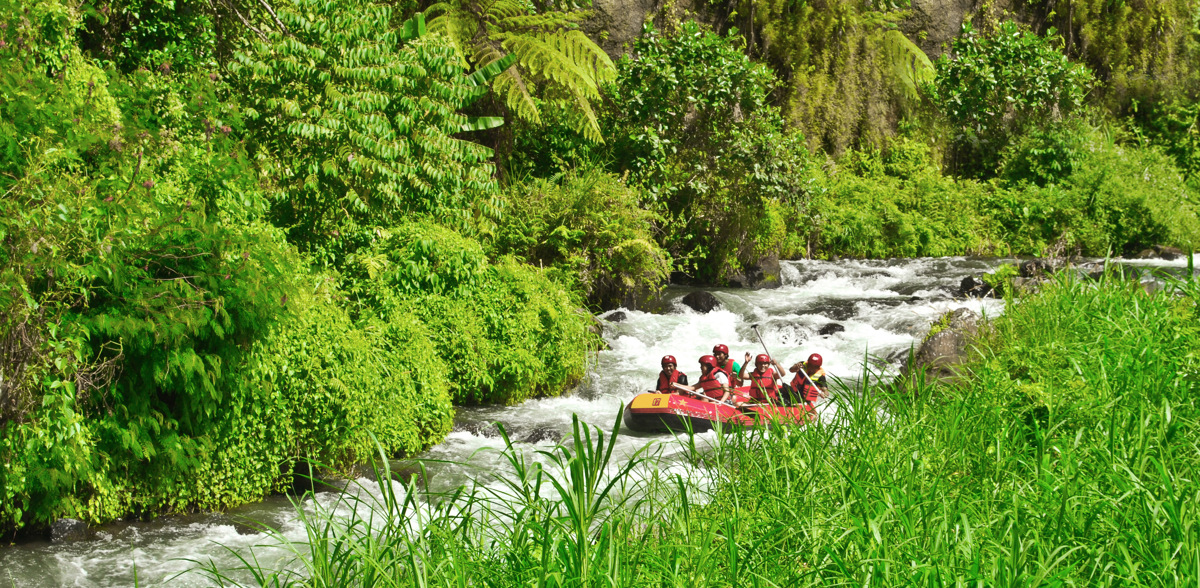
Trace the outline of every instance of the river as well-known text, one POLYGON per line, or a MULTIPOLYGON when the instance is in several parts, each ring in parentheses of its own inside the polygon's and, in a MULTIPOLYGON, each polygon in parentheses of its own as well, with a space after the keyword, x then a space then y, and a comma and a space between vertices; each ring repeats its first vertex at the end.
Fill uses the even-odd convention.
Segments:
MULTIPOLYGON (((781 287, 773 290, 711 290, 723 307, 701 316, 677 302, 691 289, 668 289, 671 312, 656 314, 622 309, 601 315, 610 349, 597 353, 594 372, 571 393, 562 397, 528 401, 518 406, 461 409, 449 438, 423 455, 430 488, 441 490, 495 476, 503 443, 491 422, 501 422, 519 447, 547 449, 570 432, 573 413, 584 422, 610 430, 620 405, 653 385, 661 355, 678 356, 680 367, 694 381, 698 374, 696 360, 718 343, 728 344, 736 361, 762 350, 750 325, 757 325, 768 348, 786 366, 815 352, 823 355, 828 373, 852 381, 866 370, 892 376, 912 345, 918 344, 934 318, 949 310, 965 307, 992 317, 1003 311, 1003 301, 957 298, 958 285, 964 276, 982 274, 1007 260, 960 258, 866 261, 784 261, 781 287)), ((201 575, 186 572, 198 561, 212 560, 222 567, 237 563, 230 549, 242 554, 271 540, 246 521, 258 521, 282 530, 285 536, 298 539, 304 537, 289 497, 277 497, 225 513, 166 517, 150 522, 115 523, 97 529, 95 540, 58 545, 45 542, 29 542, 0 550, 0 585, 21 587, 180 586, 208 586, 201 575)), ((675 467, 669 436, 630 434, 620 436, 617 452, 626 455, 647 444, 660 442, 661 467, 675 467)), ((1154 261, 1135 264, 1180 269, 1185 263, 1154 261)), ((271 555, 262 549, 254 551, 269 565, 271 555)), ((316 499, 330 503, 337 495, 327 492, 316 499)), ((361 480, 368 492, 374 482, 361 480)))

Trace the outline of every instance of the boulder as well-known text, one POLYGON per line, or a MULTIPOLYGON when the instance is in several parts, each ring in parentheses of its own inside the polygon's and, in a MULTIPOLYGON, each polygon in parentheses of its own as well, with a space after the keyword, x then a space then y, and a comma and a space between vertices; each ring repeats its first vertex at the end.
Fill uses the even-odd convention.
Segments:
POLYGON ((1038 258, 1021 262, 1019 266, 1019 276, 1023 278, 1039 278, 1047 276, 1058 269, 1058 265, 1052 259, 1038 258))
POLYGON ((702 314, 705 314, 721 307, 719 300, 712 294, 706 291, 695 291, 684 296, 681 302, 686 306, 702 314))
POLYGON ((603 318, 607 321, 613 323, 617 323, 622 322, 627 319, 627 314, 623 311, 616 311, 609 314, 603 318))
POLYGON ((1079 273, 1080 277, 1089 279, 1094 281, 1099 280, 1104 276, 1105 271, 1105 267, 1103 263, 1087 262, 1075 266, 1075 270, 1079 273))
POLYGON ((90 534, 88 524, 80 520, 67 518, 54 521, 51 525, 51 539, 52 543, 59 544, 73 542, 90 539, 90 534))
POLYGON ((745 267, 742 271, 728 277, 729 284, 735 287, 753 289, 768 289, 777 288, 782 286, 780 261, 777 255, 773 254, 761 259, 758 264, 745 267))
POLYGON ((984 297, 991 293, 992 289, 988 284, 978 277, 974 276, 968 276, 961 280, 958 295, 965 297, 984 297))
POLYGON ((958 368, 969 358, 970 344, 979 332, 981 324, 981 315, 969 309, 961 308, 943 314, 933 325, 930 332, 912 357, 911 363, 905 366, 898 381, 900 385, 914 389, 922 374, 926 383, 949 381, 958 378, 958 368))
POLYGON ((845 327, 838 323, 829 323, 819 329, 819 335, 824 336, 832 335, 841 332, 845 331, 845 327))
POLYGON ((1188 254, 1181 249, 1174 247, 1160 245, 1156 245, 1154 248, 1158 253, 1160 258, 1168 261, 1172 261, 1186 256, 1188 254))

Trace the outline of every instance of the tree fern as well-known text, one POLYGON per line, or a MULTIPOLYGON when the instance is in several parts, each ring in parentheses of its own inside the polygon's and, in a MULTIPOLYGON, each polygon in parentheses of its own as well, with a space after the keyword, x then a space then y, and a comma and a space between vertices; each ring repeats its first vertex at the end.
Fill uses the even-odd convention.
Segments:
POLYGON ((275 205, 276 222, 290 227, 293 240, 316 251, 333 243, 344 253, 358 235, 368 235, 373 227, 390 225, 413 214, 429 215, 456 227, 466 223, 476 198, 495 189, 488 148, 453 136, 461 132, 493 128, 504 121, 497 117, 471 118, 460 110, 481 97, 491 80, 517 59, 497 52, 494 60, 473 74, 464 75, 461 55, 445 35, 428 32, 422 14, 394 28, 392 7, 363 0, 297 0, 278 13, 290 34, 273 33, 238 56, 233 69, 255 112, 265 150, 276 157, 263 160, 280 162, 279 169, 268 170, 281 177, 287 192, 275 205))
POLYGON ((934 81, 936 72, 931 61, 925 53, 899 30, 891 29, 883 34, 882 41, 889 74, 897 84, 905 98, 911 101, 919 100, 921 89, 934 81))
POLYGON ((576 26, 586 14, 582 12, 549 11, 536 12, 532 5, 515 0, 500 0, 479 4, 464 0, 446 0, 433 4, 426 12, 432 16, 429 26, 431 30, 444 33, 459 47, 472 65, 477 67, 494 62, 505 54, 515 55, 516 63, 494 79, 493 89, 515 115, 530 122, 541 123, 539 100, 565 102, 573 107, 576 129, 590 140, 602 142, 599 125, 591 104, 600 98, 599 86, 615 78, 615 67, 607 55, 576 26))

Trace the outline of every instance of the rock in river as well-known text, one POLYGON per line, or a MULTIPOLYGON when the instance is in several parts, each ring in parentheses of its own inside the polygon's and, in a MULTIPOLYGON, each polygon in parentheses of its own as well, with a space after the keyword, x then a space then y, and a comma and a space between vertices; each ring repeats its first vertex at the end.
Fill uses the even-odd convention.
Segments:
POLYGON ((833 335, 834 334, 845 331, 845 327, 838 323, 829 323, 819 329, 819 334, 823 336, 833 335))
POLYGON ((685 305, 700 313, 705 314, 721 307, 719 300, 711 293, 704 291, 695 291, 684 296, 681 302, 685 305))
POLYGON ((979 332, 982 317, 971 309, 960 308, 944 314, 933 324, 930 335, 924 340, 912 358, 912 362, 903 369, 897 381, 899 385, 916 392, 915 384, 922 379, 928 383, 947 381, 957 378, 959 366, 966 362, 969 356, 971 342, 979 332))
POLYGON ((87 524, 80 520, 67 518, 56 520, 51 526, 51 542, 57 544, 73 542, 89 539, 89 528, 87 524))

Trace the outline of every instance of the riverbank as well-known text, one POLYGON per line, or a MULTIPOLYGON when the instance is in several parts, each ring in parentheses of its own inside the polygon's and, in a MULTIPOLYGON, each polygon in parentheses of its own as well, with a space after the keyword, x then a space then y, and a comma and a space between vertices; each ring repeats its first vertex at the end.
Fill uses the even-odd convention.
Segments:
MULTIPOLYGON (((576 450, 554 449, 544 459, 519 462, 519 452, 509 452, 517 473, 505 478, 500 495, 477 491, 405 519, 418 528, 360 526, 331 538, 341 554, 299 551, 307 584, 354 585, 376 572, 401 585, 445 585, 487 577, 493 585, 516 585, 541 578, 548 585, 779 585, 981 582, 991 584, 1062 582, 1092 585, 1166 585, 1192 582, 1200 575, 1196 509, 1199 427, 1195 393, 1200 390, 1200 285, 1192 279, 1149 294, 1139 283, 1110 279, 1089 283, 1065 275, 1020 298, 1005 315, 992 321, 963 382, 899 397, 869 378, 832 400, 836 409, 812 427, 704 439, 718 444, 716 451, 692 453, 692 461, 714 488, 669 474, 633 477, 635 462, 618 462, 613 477, 604 476, 609 447, 602 432, 575 432, 568 440, 576 450), (477 516, 460 518, 461 506, 477 516)), ((415 505, 384 492, 393 507, 410 514, 415 505)), ((333 534, 316 519, 308 529, 333 534)))

